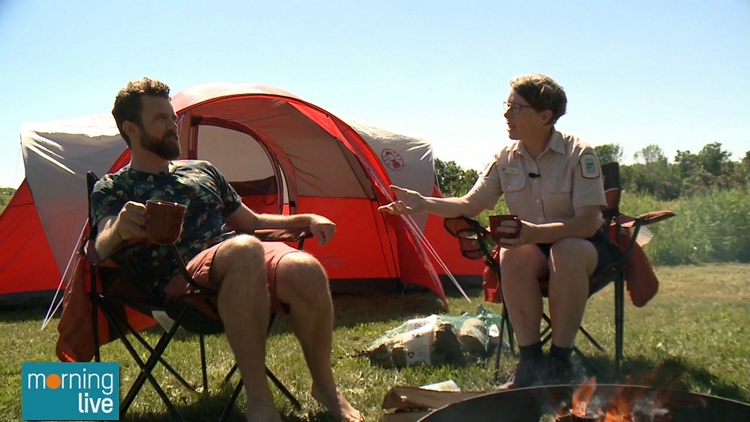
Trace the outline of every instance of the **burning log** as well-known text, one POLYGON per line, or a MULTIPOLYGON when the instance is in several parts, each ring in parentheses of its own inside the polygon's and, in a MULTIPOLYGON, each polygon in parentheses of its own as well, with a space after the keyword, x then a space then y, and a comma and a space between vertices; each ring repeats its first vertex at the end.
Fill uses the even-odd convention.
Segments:
POLYGON ((569 413, 564 415, 556 417, 554 420, 556 422, 596 422, 600 420, 600 418, 595 416, 579 416, 569 413))
POLYGON ((604 422, 629 422, 646 421, 653 422, 672 421, 668 410, 662 406, 664 394, 656 394, 652 391, 639 388, 631 388, 623 386, 617 390, 613 396, 607 399, 594 396, 597 386, 595 377, 592 377, 574 391, 572 397, 572 405, 558 414, 555 422, 591 421, 604 422), (603 403, 603 406, 597 405, 591 405, 596 402, 603 403))

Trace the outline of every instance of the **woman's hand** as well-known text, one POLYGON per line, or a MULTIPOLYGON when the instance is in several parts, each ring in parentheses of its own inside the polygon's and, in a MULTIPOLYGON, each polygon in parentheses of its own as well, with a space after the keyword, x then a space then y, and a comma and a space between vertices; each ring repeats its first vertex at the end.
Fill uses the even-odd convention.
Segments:
POLYGON ((382 212, 386 212, 390 214, 403 215, 407 215, 424 211, 426 204, 426 199, 417 191, 405 189, 391 184, 390 189, 396 194, 397 200, 386 205, 381 206, 377 209, 382 212))
MULTIPOLYGON (((524 220, 518 220, 521 226, 518 236, 514 237, 500 237, 498 242, 501 247, 508 248, 516 248, 525 244, 538 243, 537 236, 540 228, 537 225, 524 220)), ((495 229, 497 233, 502 233, 506 235, 511 235, 515 233, 517 229, 515 221, 509 220, 501 222, 499 226, 495 229)))

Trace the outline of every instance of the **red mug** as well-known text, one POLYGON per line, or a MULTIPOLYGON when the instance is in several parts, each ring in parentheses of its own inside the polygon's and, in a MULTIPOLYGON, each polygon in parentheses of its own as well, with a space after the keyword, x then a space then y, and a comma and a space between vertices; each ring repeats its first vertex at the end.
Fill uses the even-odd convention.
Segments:
MULTIPOLYGON (((499 243, 499 240, 503 238, 517 238, 520 234, 521 228, 522 226, 520 218, 516 215, 490 215, 489 218, 490 232, 493 239, 496 243, 499 243), (512 233, 502 233, 497 231, 497 228, 501 226, 503 221, 514 221, 515 231, 512 233)), ((509 226, 502 225, 507 228, 509 226)))
POLYGON ((184 218, 187 208, 184 204, 154 200, 148 200, 146 203, 146 228, 147 236, 151 242, 158 244, 167 245, 175 243, 179 238, 182 231, 184 218))

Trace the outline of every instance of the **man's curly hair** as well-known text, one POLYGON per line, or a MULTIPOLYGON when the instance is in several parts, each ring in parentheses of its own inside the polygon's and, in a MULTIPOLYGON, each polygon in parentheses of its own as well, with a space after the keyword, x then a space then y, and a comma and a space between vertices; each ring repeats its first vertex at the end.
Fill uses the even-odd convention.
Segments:
POLYGON ((143 107, 141 97, 145 95, 163 97, 169 99, 170 88, 163 82, 145 77, 141 79, 128 82, 127 86, 119 91, 116 97, 112 113, 117 125, 119 132, 130 148, 130 138, 123 132, 122 125, 127 121, 135 122, 142 126, 141 114, 143 107))

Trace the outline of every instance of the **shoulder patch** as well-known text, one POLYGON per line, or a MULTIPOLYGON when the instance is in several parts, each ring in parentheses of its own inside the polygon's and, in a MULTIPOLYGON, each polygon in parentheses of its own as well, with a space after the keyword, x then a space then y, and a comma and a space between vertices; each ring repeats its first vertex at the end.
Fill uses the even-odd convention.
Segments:
POLYGON ((482 172, 482 177, 486 177, 485 178, 489 176, 492 170, 496 163, 493 161, 486 166, 482 172))
POLYGON ((600 166, 596 157, 593 153, 585 153, 581 158, 580 165, 583 178, 591 179, 595 179, 601 177, 600 166))

